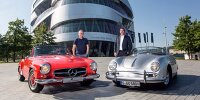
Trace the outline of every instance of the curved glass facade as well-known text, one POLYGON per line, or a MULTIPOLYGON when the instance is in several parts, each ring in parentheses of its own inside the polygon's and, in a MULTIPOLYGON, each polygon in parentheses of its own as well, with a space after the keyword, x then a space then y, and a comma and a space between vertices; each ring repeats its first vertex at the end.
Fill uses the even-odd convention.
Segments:
POLYGON ((113 21, 102 19, 80 19, 78 20, 71 21, 65 22, 64 21, 63 25, 60 25, 54 29, 53 28, 53 32, 58 34, 61 33, 78 32, 76 31, 82 29, 86 32, 99 32, 113 34, 117 35, 119 33, 118 30, 119 30, 121 26, 119 25, 117 25, 117 23, 113 21))
POLYGON ((133 43, 135 42, 134 26, 133 17, 133 13, 129 4, 127 0, 34 0, 32 7, 31 23, 32 29, 32 33, 41 23, 45 22, 49 30, 54 32, 56 38, 55 41, 56 43, 66 46, 70 50, 72 49, 73 41, 78 37, 76 33, 81 29, 85 31, 85 37, 88 38, 90 45, 90 51, 89 55, 92 57, 103 57, 114 56, 114 43, 116 38, 119 34, 119 30, 122 26, 128 31, 126 31, 131 38, 133 43), (84 12, 88 12, 85 15, 84 12))
POLYGON ((41 1, 43 2, 41 2, 34 10, 34 12, 37 13, 35 14, 39 16, 40 15, 44 12, 50 8, 51 8, 51 1, 49 0, 43 0, 43 1, 42 0, 39 0, 35 2, 38 3, 41 1))
POLYGON ((36 0, 33 5, 33 8, 35 8, 35 6, 42 0, 36 0))
POLYGON ((89 3, 98 4, 102 5, 107 6, 123 14, 124 15, 126 15, 132 18, 133 18, 133 17, 132 13, 128 13, 131 12, 128 8, 129 7, 124 6, 126 5, 121 4, 119 0, 64 0, 63 3, 63 5, 77 3, 89 3))

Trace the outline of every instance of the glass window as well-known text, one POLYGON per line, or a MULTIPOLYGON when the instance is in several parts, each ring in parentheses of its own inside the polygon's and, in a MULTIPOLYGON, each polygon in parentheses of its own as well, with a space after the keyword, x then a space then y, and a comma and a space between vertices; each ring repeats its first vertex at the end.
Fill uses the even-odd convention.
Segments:
POLYGON ((117 35, 119 30, 121 26, 115 22, 113 21, 102 19, 80 19, 82 20, 70 21, 58 26, 59 27, 57 27, 52 30, 56 33, 55 34, 63 33, 76 32, 80 29, 82 29, 86 32, 99 32, 106 33, 115 34, 117 35))
POLYGON ((109 7, 123 14, 127 15, 132 18, 133 18, 132 11, 122 3, 120 3, 114 0, 64 0, 63 5, 75 3, 90 3, 104 5, 109 7))

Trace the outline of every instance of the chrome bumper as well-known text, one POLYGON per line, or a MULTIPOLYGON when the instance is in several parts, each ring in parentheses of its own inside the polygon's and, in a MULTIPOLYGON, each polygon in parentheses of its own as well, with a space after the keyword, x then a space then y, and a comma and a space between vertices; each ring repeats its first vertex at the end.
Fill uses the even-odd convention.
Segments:
POLYGON ((56 79, 36 79, 35 82, 42 85, 50 84, 57 83, 66 83, 81 82, 87 80, 96 79, 100 77, 100 75, 98 74, 94 74, 96 75, 92 75, 84 77, 76 77, 70 78, 56 79))
POLYGON ((145 73, 140 73, 132 71, 117 71, 115 72, 106 72, 106 78, 110 80, 117 81, 134 81, 142 83, 146 83, 144 84, 149 83, 161 83, 165 81, 165 78, 150 77, 148 76, 151 75, 156 74, 154 73, 149 73, 145 71, 143 72, 145 73), (139 77, 140 78, 136 77, 131 77, 123 76, 119 76, 117 75, 121 72, 131 72, 131 74, 141 75, 142 77, 143 78, 139 77))

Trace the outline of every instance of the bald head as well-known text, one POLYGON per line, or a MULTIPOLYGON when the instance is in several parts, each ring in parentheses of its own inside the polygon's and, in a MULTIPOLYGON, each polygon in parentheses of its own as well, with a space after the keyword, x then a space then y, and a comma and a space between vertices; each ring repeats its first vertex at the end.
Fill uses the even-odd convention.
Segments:
POLYGON ((79 30, 78 35, 80 39, 82 39, 84 35, 84 31, 83 30, 79 30))

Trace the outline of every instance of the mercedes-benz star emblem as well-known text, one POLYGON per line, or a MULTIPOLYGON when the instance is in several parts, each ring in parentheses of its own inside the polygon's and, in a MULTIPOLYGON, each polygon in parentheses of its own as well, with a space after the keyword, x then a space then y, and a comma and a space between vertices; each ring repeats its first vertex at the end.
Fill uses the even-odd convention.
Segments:
POLYGON ((68 72, 69 76, 75 77, 77 74, 77 70, 75 69, 69 69, 68 72))

